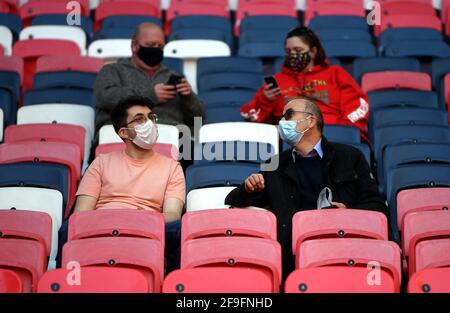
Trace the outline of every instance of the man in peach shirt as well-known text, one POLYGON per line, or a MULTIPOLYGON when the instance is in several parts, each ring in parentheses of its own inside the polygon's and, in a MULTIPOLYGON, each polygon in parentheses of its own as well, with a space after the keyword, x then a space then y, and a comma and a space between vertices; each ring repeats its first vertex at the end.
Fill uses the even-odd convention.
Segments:
POLYGON ((75 212, 87 211, 108 208, 132 208, 160 212, 164 215, 166 226, 166 255, 168 272, 178 265, 180 240, 180 221, 185 199, 185 178, 180 164, 176 161, 159 154, 151 149, 158 136, 156 123, 158 118, 152 111, 154 104, 149 98, 133 96, 120 101, 112 112, 111 116, 114 129, 126 144, 126 148, 120 151, 99 155, 91 164, 84 175, 78 188, 75 208, 75 212))

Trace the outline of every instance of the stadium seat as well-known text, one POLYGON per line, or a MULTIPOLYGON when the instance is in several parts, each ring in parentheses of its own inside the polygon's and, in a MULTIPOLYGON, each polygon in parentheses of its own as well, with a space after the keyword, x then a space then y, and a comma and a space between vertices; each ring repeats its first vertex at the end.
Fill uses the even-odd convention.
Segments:
POLYGON ((101 209, 87 212, 78 212, 70 216, 69 222, 68 241, 90 238, 103 237, 109 237, 113 236, 122 238, 125 237, 138 237, 159 240, 164 247, 164 217, 158 212, 153 212, 134 209, 101 209))
POLYGON ((379 40, 379 52, 383 53, 386 47, 394 43, 399 41, 416 40, 422 43, 425 41, 431 41, 435 42, 438 41, 442 41, 442 34, 438 30, 430 28, 390 28, 381 33, 379 40))
MULTIPOLYGON (((65 103, 93 107, 94 105, 94 97, 92 89, 80 88, 60 88, 47 88, 30 90, 25 92, 23 98, 23 105, 26 106, 40 104, 46 104, 50 103, 59 104, 67 104, 65 103)), ((53 75, 38 75, 41 79, 38 83, 39 85, 52 84, 52 83, 59 84, 55 77, 52 77, 52 81, 47 81, 45 76, 55 76, 53 75)), ((73 77, 78 81, 79 77, 73 77)), ((88 84, 93 82, 91 77, 91 82, 87 82, 88 84)))
POLYGON ((152 17, 161 18, 160 1, 149 1, 145 2, 141 1, 130 0, 130 1, 105 1, 100 4, 95 10, 96 14, 95 13, 94 31, 99 30, 102 25, 102 21, 106 18, 112 16, 142 16, 144 15, 152 17))
MULTIPOLYGON (((369 92, 368 94, 371 110, 388 107, 414 107, 435 108, 439 108, 438 98, 435 92, 424 91, 410 90, 378 90, 380 91, 369 92)), ((369 115, 369 121, 372 119, 369 115)))
POLYGON ((416 247, 419 242, 437 239, 438 240, 446 238, 450 238, 450 216, 448 211, 439 210, 441 211, 431 211, 415 212, 405 215, 402 233, 402 250, 405 256, 409 257, 409 273, 410 277, 415 271, 416 247))
POLYGON ((444 79, 444 97, 447 109, 448 117, 448 125, 450 125, 450 75, 448 74, 447 74, 444 79))
MULTIPOLYGON (((64 72, 46 72, 36 73, 34 77, 34 81, 33 86, 34 90, 38 89, 40 90, 44 89, 57 88, 60 90, 65 90, 70 93, 73 89, 77 91, 81 89, 83 92, 85 88, 90 92, 93 88, 97 73, 86 73, 80 72, 66 71, 64 72)), ((84 104, 91 105, 88 101, 83 100, 80 104, 84 104)), ((54 102, 68 102, 67 100, 61 100, 55 99, 54 102)), ((48 102, 52 102, 54 101, 46 101, 48 102)))
POLYGON ((0 269, 0 293, 21 293, 22 291, 22 282, 19 275, 13 271, 12 270, 4 269, 0 269))
POLYGON ((231 107, 239 109, 245 103, 254 98, 255 92, 250 90, 214 90, 216 91, 205 92, 199 95, 201 99, 204 104, 206 109, 215 108, 220 108, 231 107))
POLYGON ((398 229, 403 229, 404 218, 408 214, 415 212, 443 210, 448 210, 450 203, 450 188, 418 188, 414 189, 401 190, 397 195, 397 215, 398 229))
POLYGON ((357 58, 376 57, 376 51, 375 47, 372 43, 363 41, 341 40, 329 40, 321 42, 327 54, 328 57, 341 58, 357 58))
POLYGON ((0 108, 3 112, 3 121, 5 126, 16 123, 17 107, 20 97, 20 89, 23 72, 23 62, 21 58, 10 56, 0 56, 0 108))
POLYGON ((182 216, 182 222, 181 245, 188 240, 213 237, 251 237, 277 240, 277 227, 275 215, 271 212, 263 210, 239 209, 220 209, 216 210, 204 210, 193 212, 188 212, 182 216))
POLYGON ((376 240, 370 239, 351 238, 347 239, 321 239, 305 241, 300 246, 299 252, 300 256, 296 265, 297 269, 333 266, 342 266, 347 265, 351 267, 363 267, 367 272, 367 266, 376 262, 381 269, 388 271, 394 280, 395 292, 400 292, 401 276, 401 266, 400 247, 395 243, 390 241, 376 240))
POLYGON ((41 57, 37 60, 36 69, 36 73, 47 72, 67 72, 69 71, 87 73, 98 73, 101 69, 103 67, 104 63, 102 59, 90 57, 72 55, 74 56, 45 56, 41 57))
POLYGON ((298 264, 298 258, 303 256, 298 254, 301 244, 306 241, 333 237, 340 238, 364 238, 380 240, 388 240, 388 225, 386 217, 383 213, 365 210, 353 209, 331 210, 324 209, 298 212, 293 216, 292 223, 292 250, 296 257, 296 264, 298 264))
POLYGON ((392 28, 427 28, 434 29, 441 33, 442 29, 442 25, 440 19, 435 15, 420 15, 420 19, 413 15, 406 14, 397 14, 388 16, 384 16, 380 25, 376 25, 374 31, 375 36, 377 37, 386 30, 392 28))
POLYGON ((399 41, 388 45, 384 51, 383 55, 390 57, 408 57, 431 58, 446 58, 450 56, 450 49, 447 43, 443 41, 416 41, 407 40, 403 41, 399 41))
POLYGON ((444 239, 428 240, 417 243, 415 254, 416 252, 416 262, 415 267, 416 273, 426 269, 435 268, 448 268, 450 265, 450 257, 449 253, 450 249, 450 239, 446 238, 444 239))
POLYGON ((433 59, 431 66, 431 72, 433 83, 433 88, 437 91, 439 99, 440 106, 443 110, 447 108, 447 101, 448 95, 445 82, 445 78, 446 74, 450 72, 450 58, 443 58, 439 59, 433 59))
POLYGON ((63 195, 63 206, 64 210, 70 210, 69 204, 69 185, 70 181, 69 170, 66 166, 58 164, 40 163, 36 163, 24 163, 0 164, 0 187, 35 187, 52 189, 57 190, 63 195))
POLYGON ((45 271, 45 247, 40 243, 36 241, 17 239, 9 239, 7 240, 0 240, 0 264, 0 268, 12 270, 20 277, 23 288, 21 290, 25 293, 36 292, 38 281, 45 271))
POLYGON ((273 292, 279 292, 281 280, 281 249, 280 244, 276 241, 267 239, 247 237, 232 237, 228 238, 220 237, 214 238, 203 238, 185 241, 182 246, 181 261, 181 269, 216 266, 239 268, 247 268, 258 269, 263 272, 270 273, 273 285, 273 292))
POLYGON ((198 90, 200 94, 204 92, 217 90, 240 89, 247 89, 251 90, 255 92, 262 86, 263 82, 261 73, 246 73, 239 72, 235 73, 218 73, 203 75, 198 81, 198 90))
POLYGON ((370 33, 365 30, 351 29, 339 28, 337 29, 332 29, 316 30, 316 34, 321 41, 340 40, 349 40, 361 42, 368 42, 368 43, 372 42, 372 38, 370 33))
POLYGON ((40 293, 148 293, 149 289, 147 279, 139 270, 124 268, 114 268, 91 266, 79 268, 81 281, 77 284, 76 277, 73 269, 66 269, 62 268, 46 272, 39 281, 37 292, 40 293), (73 277, 74 281, 68 281, 68 277, 73 277))
POLYGON ((305 24, 312 30, 317 31, 324 29, 332 29, 336 28, 336 25, 339 25, 339 28, 350 29, 368 30, 368 26, 367 22, 365 18, 360 16, 346 15, 320 15, 314 17, 310 20, 309 24, 305 24))
POLYGON ((198 59, 197 64, 197 77, 199 80, 208 75, 212 74, 225 73, 251 73, 263 75, 263 65, 261 59, 248 58, 232 56, 233 57, 218 57, 202 58, 198 59))
POLYGON ((238 55, 242 57, 263 58, 274 58, 283 57, 285 54, 283 41, 274 43, 272 42, 260 42, 245 44, 240 46, 238 51, 238 55))
POLYGON ((450 268, 446 267, 441 268, 434 268, 423 270, 419 272, 413 273, 415 274, 409 278, 408 285, 408 293, 450 293, 450 268))
POLYGON ((128 58, 132 56, 131 45, 131 39, 102 39, 91 42, 88 48, 88 55, 92 57, 96 57, 106 59, 128 58))
POLYGON ((3 111, 0 107, 0 142, 4 141, 3 140, 4 123, 4 116, 3 111))
POLYGON ((245 17, 240 24, 240 33, 244 33, 248 31, 257 30, 280 30, 285 32, 297 26, 298 26, 299 22, 296 17, 291 16, 275 15, 251 15, 245 17))
POLYGON ((62 256, 62 267, 66 268, 69 263, 76 260, 82 267, 87 266, 95 266, 127 268, 131 268, 139 270, 145 275, 150 292, 160 292, 164 273, 164 249, 160 241, 148 239, 140 238, 122 237, 124 238, 91 238, 79 240, 74 240, 67 242, 64 246, 62 256))
POLYGON ((144 15, 115 15, 113 16, 109 16, 103 19, 101 26, 101 30, 110 29, 133 29, 140 24, 146 22, 150 22, 162 26, 162 23, 160 19, 152 16, 144 15))
POLYGON ((178 58, 164 57, 162 64, 174 71, 181 74, 183 73, 183 60, 178 58))
POLYGON ((360 143, 360 132, 358 128, 353 126, 337 125, 330 124, 325 126, 323 132, 325 137, 331 141, 337 142, 354 143, 360 143))
POLYGON ((307 4, 307 8, 305 12, 305 25, 308 25, 313 18, 319 16, 329 16, 327 15, 336 16, 350 16, 365 17, 365 11, 362 3, 348 2, 336 1, 332 1, 322 2, 324 1, 315 2, 309 1, 307 4))
MULTIPOLYGON (((31 26, 55 25, 63 26, 67 26, 67 13, 65 14, 46 14, 37 16, 31 19, 31 26)), ((83 30, 87 37, 87 41, 90 42, 93 37, 93 23, 90 16, 79 16, 80 20, 80 25, 75 24, 70 26, 78 27, 83 30)))
POLYGON ((0 231, 2 239, 11 239, 11 238, 35 241, 40 243, 45 249, 45 254, 48 258, 51 252, 52 238, 52 220, 50 215, 43 212, 20 210, 0 210, 0 231))
POLYGON ((369 272, 367 268, 361 267, 326 266, 324 267, 318 267, 297 269, 289 275, 285 283, 284 293, 289 293, 391 293, 398 292, 398 286, 397 288, 391 274, 385 270, 379 271, 379 284, 374 281, 372 285, 367 283, 369 272))
POLYGON ((432 2, 424 3, 419 1, 419 2, 412 1, 408 2, 404 1, 386 1, 381 3, 381 8, 384 17, 389 16, 405 14, 405 15, 420 16, 425 16, 423 15, 432 16, 436 16, 436 12, 431 3, 432 2))
POLYGON ((218 209, 222 209, 230 207, 224 203, 226 196, 236 187, 212 187, 210 188, 203 188, 192 190, 187 194, 186 207, 187 212, 203 210, 218 209))
POLYGON ((273 292, 273 284, 271 275, 258 269, 248 268, 214 267, 199 267, 195 268, 177 270, 172 272, 165 278, 163 286, 163 293, 269 293, 273 292))
POLYGON ((0 26, 0 45, 3 49, 4 51, 4 55, 8 55, 8 56, 12 54, 12 53, 13 34, 10 29, 5 26, 0 26))
POLYGON ((20 32, 19 36, 19 40, 45 39, 56 40, 65 40, 73 42, 77 44, 80 50, 82 55, 86 55, 86 47, 87 37, 85 33, 81 28, 72 26, 64 25, 40 25, 36 26, 29 26, 25 28, 20 32))
POLYGON ((16 39, 18 38, 18 35, 22 27, 22 23, 21 18, 14 14, 4 13, 0 13, 0 25, 2 25, 8 27, 12 32, 15 40, 16 39))
POLYGON ((353 63, 353 76, 356 81, 360 83, 363 75, 367 73, 379 72, 392 71, 399 71, 420 72, 420 63, 417 59, 411 58, 397 58, 377 57, 375 58, 363 58, 355 59, 353 63))
POLYGON ((367 93, 367 92, 374 91, 382 89, 411 89, 416 90, 431 91, 431 78, 428 74, 424 73, 415 72, 397 71, 387 71, 381 72, 367 73, 362 76, 362 82, 361 86, 363 91, 367 93))
MULTIPOLYGON (((28 1, 20 7, 20 15, 24 27, 29 26, 32 19, 39 15, 58 14, 63 14, 67 16, 69 9, 67 8, 70 0, 41 0, 37 1, 28 1)), ((89 16, 89 0, 80 0, 78 2, 80 10, 79 14, 83 16, 89 16)), ((73 5, 69 6, 70 10, 77 9, 78 7, 73 5)))
POLYGON ((13 56, 20 57, 24 60, 24 68, 23 89, 28 90, 32 88, 33 78, 36 67, 36 60, 40 57, 46 55, 80 55, 81 53, 79 46, 72 41, 65 40, 39 39, 30 39, 26 40, 21 40, 16 42, 13 47, 13 56))
POLYGON ((240 112, 239 107, 222 107, 224 108, 217 107, 214 107, 205 109, 205 113, 206 117, 203 123, 206 124, 222 123, 227 122, 241 122, 245 121, 240 112))

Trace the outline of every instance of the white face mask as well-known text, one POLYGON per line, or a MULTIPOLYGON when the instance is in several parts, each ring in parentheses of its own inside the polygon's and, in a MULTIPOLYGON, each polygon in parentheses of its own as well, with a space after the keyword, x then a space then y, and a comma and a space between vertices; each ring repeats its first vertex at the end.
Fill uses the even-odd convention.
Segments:
POLYGON ((132 142, 142 149, 150 150, 156 142, 158 138, 158 130, 156 124, 151 121, 152 120, 147 120, 145 123, 137 125, 134 128, 136 135, 132 142))

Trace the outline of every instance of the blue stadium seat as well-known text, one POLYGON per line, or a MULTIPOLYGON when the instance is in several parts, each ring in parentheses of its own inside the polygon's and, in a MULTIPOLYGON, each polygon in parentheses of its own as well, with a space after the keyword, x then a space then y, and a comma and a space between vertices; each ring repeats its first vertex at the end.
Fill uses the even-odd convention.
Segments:
MULTIPOLYGON (((279 58, 277 58, 274 63, 274 71, 275 73, 279 71, 281 71, 282 65, 284 64, 285 58, 283 57, 279 58)), ((337 58, 328 58, 328 60, 331 65, 342 66, 342 65, 341 61, 337 58)))
POLYGON ((200 155, 202 156, 201 160, 194 160, 194 165, 207 164, 211 162, 221 162, 225 161, 230 162, 239 162, 262 163, 274 155, 274 147, 268 143, 236 141, 223 141, 219 142, 211 142, 199 144, 195 148, 206 152, 207 156, 200 152, 193 155, 200 155), (258 152, 262 151, 262 153, 258 152))
POLYGON ((42 72, 35 74, 34 79, 33 88, 36 89, 53 88, 57 87, 70 88, 81 88, 92 89, 97 75, 96 73, 91 73, 71 71, 59 71, 57 72, 42 72))
POLYGON ((255 95, 255 92, 250 90, 216 90, 214 91, 206 92, 200 95, 200 97, 203 101, 205 108, 230 107, 236 107, 240 108, 244 104, 252 100, 255 95))
POLYGON ((424 165, 418 164, 420 165, 411 165, 403 166, 390 170, 387 175, 386 186, 387 198, 390 208, 390 225, 395 241, 400 242, 397 224, 397 218, 396 197, 398 192, 404 189, 426 187, 426 188, 443 186, 450 187, 450 166, 446 165, 440 165, 432 164, 424 165))
POLYGON ((324 48, 326 52, 328 57, 347 58, 353 58, 372 57, 376 57, 376 49, 374 45, 370 42, 347 40, 327 40, 322 42, 324 48))
POLYGON ((187 28, 172 30, 169 36, 168 41, 190 39, 215 40, 221 41, 226 43, 232 50, 234 46, 233 39, 230 33, 221 29, 211 28, 204 26, 205 27, 191 28, 187 28))
POLYGON ((253 58, 239 57, 213 57, 209 58, 201 58, 197 60, 197 77, 199 78, 206 74, 221 73, 227 72, 234 73, 238 72, 247 73, 260 73, 262 76, 263 70, 263 65, 260 59, 253 58))
POLYGON ((397 58, 380 57, 376 58, 363 58, 355 59, 353 63, 353 76, 355 80, 360 84, 362 76, 366 73, 384 71, 413 71, 420 72, 420 63, 417 59, 411 58, 397 58))
POLYGON ((18 39, 19 34, 22 28, 22 22, 19 16, 12 14, 0 13, 0 25, 2 25, 8 27, 12 32, 15 39, 18 39))
POLYGON ((243 19, 240 25, 240 31, 241 33, 254 30, 280 30, 284 32, 284 36, 290 29, 299 25, 299 21, 291 16, 276 16, 260 15, 258 16, 248 16, 243 19))
MULTIPOLYGON (((67 15, 57 14, 48 14, 44 15, 40 15, 33 18, 30 25, 67 25, 67 15)), ((80 16, 80 25, 76 25, 83 29, 86 34, 88 38, 88 41, 92 41, 93 37, 93 24, 92 20, 88 17, 84 16, 80 16)))
POLYGON ((241 33, 239 37, 239 47, 244 46, 248 44, 263 43, 280 43, 284 45, 284 40, 286 35, 286 31, 281 29, 274 29, 276 30, 268 29, 257 29, 255 30, 249 30, 241 33))
POLYGON ((17 72, 4 71, 0 71, 0 107, 3 111, 5 124, 6 125, 14 124, 16 120, 17 106, 20 96, 20 78, 17 72))
POLYGON ((308 27, 315 31, 326 29, 335 29, 340 28, 351 29, 368 30, 368 25, 366 19, 358 16, 339 16, 325 15, 323 16, 317 16, 312 19, 309 24, 308 27))
POLYGON ((164 56, 163 62, 162 62, 165 66, 174 71, 180 74, 184 73, 183 72, 183 60, 179 58, 165 57, 164 56))
POLYGON ((373 141, 373 133, 375 129, 388 126, 413 125, 446 126, 448 121, 447 113, 443 111, 431 108, 388 108, 384 109, 375 110, 372 114, 371 122, 369 126, 369 138, 373 141))
POLYGON ((36 187, 54 189, 62 192, 64 204, 63 207, 65 209, 68 198, 68 194, 69 170, 66 166, 58 164, 40 163, 31 163, 23 162, 25 163, 0 164, 0 187, 10 187, 14 186, 27 187, 36 187))
POLYGON ((101 29, 118 28, 129 28, 133 29, 140 24, 146 22, 150 22, 162 26, 161 20, 155 17, 147 16, 142 16, 137 15, 133 16, 109 16, 105 18, 102 22, 101 29))
POLYGON ((260 172, 260 165, 251 163, 225 162, 220 163, 212 162, 212 163, 201 165, 191 165, 186 170, 186 186, 187 192, 194 189, 198 188, 218 186, 230 186, 242 184, 247 177, 252 174, 260 172))
POLYGON ((336 28, 334 29, 325 29, 317 30, 316 33, 321 41, 340 40, 350 40, 368 42, 370 43, 372 40, 371 34, 365 30, 353 29, 349 28, 349 29, 336 28))
POLYGON ((219 106, 217 107, 210 107, 206 108, 205 113, 205 119, 204 124, 218 123, 227 122, 240 122, 245 121, 241 115, 239 106, 227 106, 223 107, 219 106))
POLYGON ((383 191, 386 184, 387 173, 393 169, 402 165, 421 164, 445 164, 450 165, 450 143, 422 143, 412 144, 408 143, 406 144, 388 145, 384 151, 383 160, 378 166, 381 166, 380 175, 378 178, 380 189, 383 191))
POLYGON ((110 39, 130 39, 132 36, 135 29, 130 27, 123 27, 119 28, 102 28, 94 34, 94 36, 93 40, 110 39))
POLYGON ((437 96, 435 92, 426 91, 406 90, 382 90, 378 91, 369 92, 368 94, 371 110, 382 108, 393 107, 414 107, 435 108, 439 108, 438 100, 437 96))
POLYGON ((446 108, 444 81, 444 78, 447 73, 450 73, 450 58, 444 58, 440 59, 434 59, 432 63, 431 71, 433 88, 437 91, 440 105, 442 109, 446 108))
POLYGON ((213 74, 206 74, 199 78, 198 83, 198 89, 200 94, 204 92, 216 90, 241 89, 246 89, 256 91, 262 86, 263 82, 263 75, 259 73, 215 73, 213 74))
POLYGON ((410 40, 415 41, 415 40, 424 41, 442 41, 442 34, 435 29, 427 28, 389 28, 380 34, 379 40, 380 44, 379 45, 380 51, 383 51, 385 47, 393 43, 400 41, 410 40))
POLYGON ((238 55, 243 57, 266 58, 274 58, 281 57, 285 55, 283 39, 279 42, 275 43, 261 42, 263 43, 251 43, 239 46, 238 55))
POLYGON ((450 49, 447 43, 440 41, 426 41, 408 40, 403 41, 398 41, 388 45, 383 53, 385 56, 394 57, 413 57, 436 58, 443 58, 450 57, 450 49))
POLYGON ((360 130, 356 127, 352 126, 340 125, 325 125, 324 128, 323 133, 328 140, 336 142, 355 143, 360 143, 360 130))
POLYGON ((89 106, 94 106, 94 100, 93 91, 88 89, 74 88, 50 88, 46 89, 39 89, 27 91, 24 95, 23 101, 23 105, 29 105, 51 103, 58 103, 77 104, 89 106))

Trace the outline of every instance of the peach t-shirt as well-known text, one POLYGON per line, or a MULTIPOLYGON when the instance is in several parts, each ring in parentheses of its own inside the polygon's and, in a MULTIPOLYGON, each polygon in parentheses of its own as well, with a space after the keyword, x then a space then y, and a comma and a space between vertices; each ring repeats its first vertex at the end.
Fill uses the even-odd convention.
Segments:
POLYGON ((105 154, 99 155, 91 164, 82 179, 76 195, 87 195, 97 198, 96 209, 103 208, 134 208, 162 212, 165 199, 173 197, 185 202, 185 179, 180 163, 155 152, 148 160, 137 160, 130 157, 123 150, 105 154))

